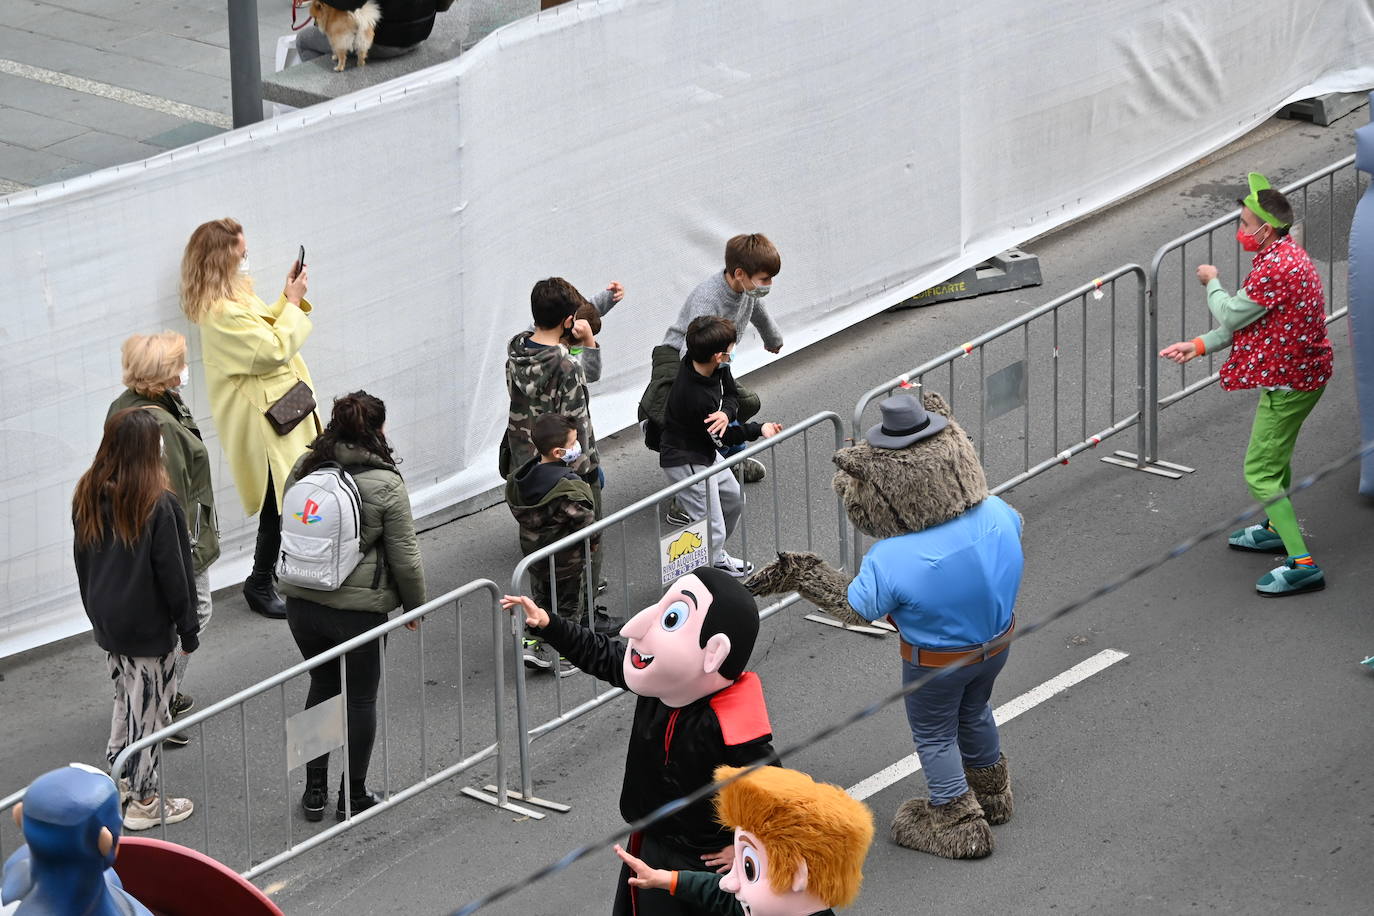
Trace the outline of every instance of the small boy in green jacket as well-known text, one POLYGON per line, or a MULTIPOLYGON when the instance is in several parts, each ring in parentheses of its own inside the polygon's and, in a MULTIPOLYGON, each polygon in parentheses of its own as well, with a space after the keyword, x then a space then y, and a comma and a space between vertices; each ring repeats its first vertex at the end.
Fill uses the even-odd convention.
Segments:
MULTIPOLYGON (((538 416, 531 425, 531 440, 539 455, 514 470, 507 480, 505 495, 508 506, 519 525, 520 546, 525 557, 595 522, 594 499, 590 484, 570 468, 582 457, 576 420, 565 414, 549 413, 538 416)), ((553 558, 552 581, 548 561, 541 561, 529 570, 534 601, 577 623, 587 625, 584 544, 589 543, 594 558, 600 548, 600 535, 595 535, 587 542, 580 542, 558 552, 553 558)), ((547 670, 554 667, 556 653, 540 639, 526 638, 524 648, 524 664, 532 669, 547 670)), ((577 669, 566 663, 559 666, 560 677, 574 673, 577 669)))

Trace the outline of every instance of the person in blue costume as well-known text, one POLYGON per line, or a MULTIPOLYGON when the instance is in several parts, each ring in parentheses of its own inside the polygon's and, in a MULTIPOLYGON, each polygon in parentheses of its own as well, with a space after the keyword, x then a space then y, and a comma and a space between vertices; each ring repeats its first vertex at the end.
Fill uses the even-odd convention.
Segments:
POLYGON ((833 455, 838 470, 832 484, 856 528, 876 539, 852 581, 814 554, 784 552, 744 583, 756 595, 797 592, 844 623, 861 624, 887 617, 900 632, 903 685, 928 677, 932 680, 905 696, 908 721, 930 792, 929 798, 911 798, 899 806, 891 826, 891 839, 900 845, 948 858, 981 858, 993 852, 992 826, 1007 822, 1014 812, 1010 775, 989 699, 1008 657, 1007 644, 1014 625, 1014 605, 1023 570, 1020 514, 991 493, 974 447, 940 395, 927 392, 922 400, 903 393, 881 402, 882 423, 869 429, 864 441, 833 455))
POLYGON ((151 912, 125 891, 113 867, 122 826, 119 791, 109 776, 93 768, 75 764, 45 773, 29 786, 22 802, 14 807, 14 818, 28 843, 11 855, 4 865, 0 904, 20 903, 14 916, 152 916, 151 912))

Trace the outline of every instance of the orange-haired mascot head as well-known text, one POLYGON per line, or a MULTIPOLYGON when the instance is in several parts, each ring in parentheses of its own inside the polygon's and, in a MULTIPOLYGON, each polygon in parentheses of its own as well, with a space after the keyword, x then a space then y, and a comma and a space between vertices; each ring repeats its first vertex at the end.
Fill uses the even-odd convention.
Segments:
MULTIPOLYGON (((830 907, 846 907, 857 898, 862 880, 862 867, 874 833, 873 817, 866 805, 852 798, 837 786, 817 782, 803 772, 775 767, 763 767, 722 788, 716 796, 717 815, 722 824, 735 830, 735 859, 731 869, 720 881, 721 890, 734 894, 747 916, 807 916, 830 907)), ((724 765, 715 770, 716 781, 724 781, 741 771, 724 765)))

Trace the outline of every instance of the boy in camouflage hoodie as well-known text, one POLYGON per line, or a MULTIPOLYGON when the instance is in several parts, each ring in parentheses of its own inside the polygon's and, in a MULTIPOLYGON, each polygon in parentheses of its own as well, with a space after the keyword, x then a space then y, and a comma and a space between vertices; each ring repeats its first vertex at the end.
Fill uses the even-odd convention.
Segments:
MULTIPOLYGON (((507 479, 504 498, 520 526, 520 546, 525 557, 595 522, 592 487, 570 468, 582 455, 576 422, 565 414, 543 414, 532 423, 532 441, 539 454, 514 471, 507 479)), ((530 569, 531 592, 537 603, 580 625, 588 625, 586 612, 585 561, 584 543, 579 543, 558 552, 553 559, 553 588, 557 601, 551 598, 549 564, 545 561, 530 569)), ((538 639, 528 638, 524 647, 525 664, 531 668, 547 669, 552 667, 554 653, 538 639)), ((600 535, 595 535, 589 542, 594 562, 600 553, 600 535)), ((560 676, 576 671, 568 664, 559 668, 560 676)))

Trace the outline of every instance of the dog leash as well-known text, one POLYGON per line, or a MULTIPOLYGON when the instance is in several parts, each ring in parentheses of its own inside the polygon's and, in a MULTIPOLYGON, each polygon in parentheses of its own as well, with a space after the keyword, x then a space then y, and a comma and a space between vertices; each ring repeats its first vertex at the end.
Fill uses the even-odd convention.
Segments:
POLYGON ((312 0, 292 0, 292 31, 299 31, 311 23, 312 18, 308 13, 304 20, 297 24, 297 11, 305 9, 311 5, 312 0))

